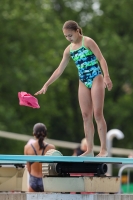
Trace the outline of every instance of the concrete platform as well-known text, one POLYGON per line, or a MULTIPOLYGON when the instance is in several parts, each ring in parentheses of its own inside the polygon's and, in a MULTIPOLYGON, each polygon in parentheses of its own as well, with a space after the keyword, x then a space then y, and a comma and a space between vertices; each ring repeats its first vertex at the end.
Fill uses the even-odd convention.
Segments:
POLYGON ((44 193, 0 193, 0 200, 133 200, 133 195, 117 194, 81 194, 66 194, 52 193, 48 194, 44 193))
POLYGON ((75 192, 85 192, 98 193, 102 192, 103 193, 112 193, 117 194, 119 190, 120 186, 120 178, 118 177, 96 177, 92 176, 88 177, 85 176, 81 177, 76 176, 78 177, 70 176, 72 177, 47 177, 43 178, 44 188, 45 188, 45 192, 50 192, 54 193, 58 192, 60 193, 75 192))

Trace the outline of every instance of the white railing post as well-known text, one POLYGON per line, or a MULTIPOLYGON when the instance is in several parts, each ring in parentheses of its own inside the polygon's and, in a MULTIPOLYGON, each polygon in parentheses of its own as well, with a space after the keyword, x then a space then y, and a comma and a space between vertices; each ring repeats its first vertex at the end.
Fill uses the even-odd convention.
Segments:
MULTIPOLYGON (((124 135, 120 130, 116 129, 111 129, 111 130, 107 132, 106 142, 107 146, 108 153, 108 157, 111 157, 113 155, 111 154, 112 142, 113 138, 115 137, 120 140, 121 139, 125 138, 124 137, 124 135)), ((109 164, 108 167, 108 173, 111 177, 112 173, 112 164, 109 164)))

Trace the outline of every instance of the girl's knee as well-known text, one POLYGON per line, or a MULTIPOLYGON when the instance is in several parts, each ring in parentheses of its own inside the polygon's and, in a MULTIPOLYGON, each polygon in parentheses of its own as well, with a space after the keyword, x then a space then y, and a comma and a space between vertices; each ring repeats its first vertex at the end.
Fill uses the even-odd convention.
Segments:
POLYGON ((99 112, 95 112, 94 115, 94 117, 96 121, 101 121, 99 120, 103 119, 103 113, 99 112))
POLYGON ((87 121, 91 119, 92 121, 92 116, 90 116, 90 114, 85 112, 83 113, 82 114, 83 121, 87 121))

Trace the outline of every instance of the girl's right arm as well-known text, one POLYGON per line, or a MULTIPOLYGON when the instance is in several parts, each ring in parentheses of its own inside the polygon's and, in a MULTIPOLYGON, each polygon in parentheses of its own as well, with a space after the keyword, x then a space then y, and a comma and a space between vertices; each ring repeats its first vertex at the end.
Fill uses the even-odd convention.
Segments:
POLYGON ((69 54, 70 50, 70 47, 68 46, 65 50, 63 54, 63 57, 58 67, 51 76, 48 80, 44 85, 42 88, 42 89, 35 93, 35 95, 42 94, 42 93, 45 94, 49 85, 50 85, 56 80, 60 77, 67 65, 69 61, 70 57, 70 52, 69 54))

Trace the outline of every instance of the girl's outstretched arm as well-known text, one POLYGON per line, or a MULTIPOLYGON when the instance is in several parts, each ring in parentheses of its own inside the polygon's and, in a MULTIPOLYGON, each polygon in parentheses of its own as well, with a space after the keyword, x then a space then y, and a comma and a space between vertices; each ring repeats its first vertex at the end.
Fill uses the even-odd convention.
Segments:
POLYGON ((53 73, 46 83, 44 85, 42 88, 42 89, 35 93, 35 95, 41 94, 45 94, 49 85, 50 85, 56 80, 60 77, 67 65, 69 61, 70 57, 70 46, 68 46, 64 51, 62 60, 61 61, 58 67, 53 73))

